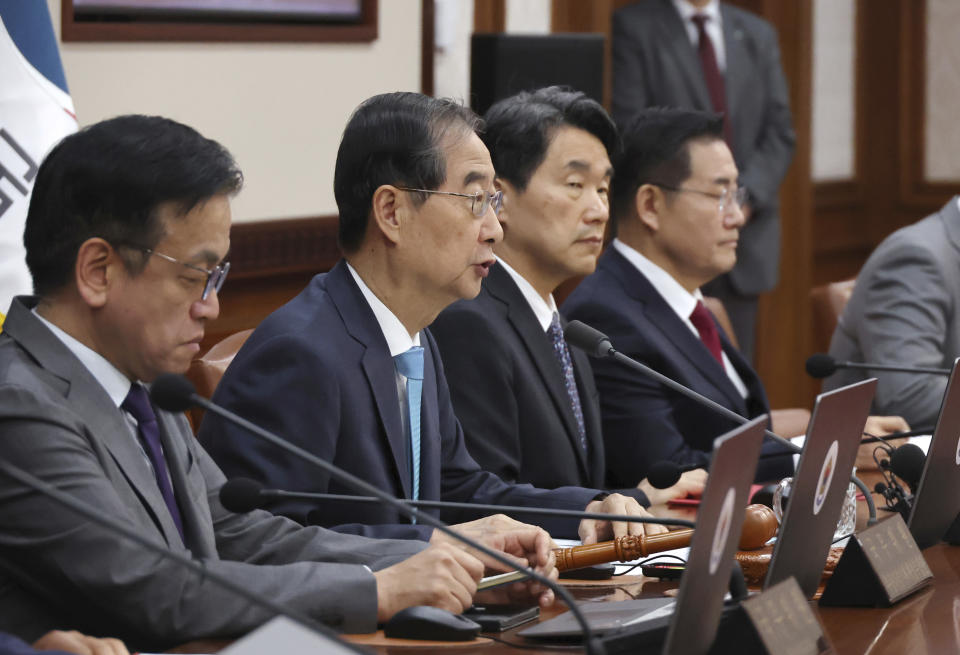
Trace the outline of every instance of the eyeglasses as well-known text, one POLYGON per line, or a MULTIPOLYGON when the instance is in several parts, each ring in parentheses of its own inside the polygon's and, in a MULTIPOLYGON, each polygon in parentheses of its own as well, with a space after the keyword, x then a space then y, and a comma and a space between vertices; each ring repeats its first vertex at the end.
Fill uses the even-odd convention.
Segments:
POLYGON ((454 196, 468 198, 472 200, 471 209, 475 216, 480 217, 484 216, 492 205, 495 215, 499 215, 502 205, 503 192, 499 190, 491 194, 480 191, 470 194, 444 191, 402 187, 397 187, 404 191, 454 196))
POLYGON ((741 208, 746 204, 748 197, 748 193, 746 187, 738 186, 734 192, 725 186, 720 193, 709 192, 700 190, 677 187, 654 183, 653 185, 669 191, 694 193, 716 199, 718 212, 723 214, 732 209, 734 203, 741 208))
POLYGON ((168 255, 151 250, 147 248, 136 248, 149 255, 154 255, 172 263, 178 264, 196 271, 204 273, 207 277, 201 297, 202 302, 206 300, 212 291, 219 292, 223 285, 230 269, 230 262, 225 262, 216 266, 211 270, 189 263, 183 262, 168 255))

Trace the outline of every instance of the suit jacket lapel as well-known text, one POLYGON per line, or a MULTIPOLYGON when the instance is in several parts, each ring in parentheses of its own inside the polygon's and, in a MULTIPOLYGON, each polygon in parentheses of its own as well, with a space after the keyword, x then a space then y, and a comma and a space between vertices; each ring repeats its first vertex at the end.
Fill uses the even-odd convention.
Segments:
MULTIPOLYGON (((588 388, 595 390, 595 385, 592 379, 592 368, 586 353, 574 347, 570 347, 571 355, 574 365, 575 378, 580 391, 586 435, 589 449, 589 461, 586 480, 589 486, 601 488, 605 487, 605 454, 599 410, 586 396, 585 392, 588 388)), ((582 450, 577 442, 577 451, 579 455, 583 455, 582 450)), ((565 320, 561 317, 562 321, 566 324, 565 320)))
POLYGON ((184 531, 184 542, 196 557, 217 557, 215 540, 209 527, 213 523, 206 502, 201 505, 193 500, 187 473, 190 467, 191 456, 187 446, 179 436, 186 428, 177 424, 177 415, 154 408, 157 415, 161 440, 176 499, 177 499, 184 531))
POLYGON ((619 253, 612 249, 611 263, 615 263, 613 270, 631 296, 643 304, 643 310, 653 324, 667 340, 674 344, 679 352, 737 407, 745 410, 744 400, 723 369, 703 343, 683 322, 644 275, 619 253))
POLYGON ((669 0, 661 0, 658 13, 658 20, 663 38, 659 40, 662 45, 672 51, 676 61, 680 63, 684 74, 683 82, 688 86, 691 94, 696 100, 696 108, 703 110, 712 110, 712 105, 698 55, 692 45, 682 19, 669 0))
POLYGON ((181 545, 182 541, 159 489, 153 472, 142 451, 134 441, 131 426, 100 384, 60 340, 32 315, 24 305, 15 302, 3 328, 28 351, 42 367, 63 380, 68 387, 64 398, 74 412, 82 416, 89 428, 92 436, 105 446, 130 485, 148 510, 169 546, 181 545))
POLYGON ((385 339, 375 316, 346 266, 342 260, 327 275, 327 289, 343 320, 347 332, 365 348, 360 364, 370 386, 396 467, 398 482, 406 497, 411 497, 411 474, 407 456, 407 440, 404 432, 396 381, 396 370, 385 339))
POLYGON ((563 371, 553 352, 552 344, 542 328, 529 304, 507 271, 500 267, 494 266, 489 277, 485 282, 486 291, 507 306, 507 319, 528 351, 557 410, 562 419, 567 435, 573 446, 584 474, 588 474, 589 470, 583 450, 579 443, 579 432, 563 379, 563 371))

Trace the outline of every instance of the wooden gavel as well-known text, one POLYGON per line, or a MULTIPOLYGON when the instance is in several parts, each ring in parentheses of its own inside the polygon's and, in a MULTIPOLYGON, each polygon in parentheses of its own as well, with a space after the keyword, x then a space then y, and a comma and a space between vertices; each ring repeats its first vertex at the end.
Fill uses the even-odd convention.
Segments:
MULTIPOLYGON (((631 561, 654 553, 689 546, 694 530, 686 529, 653 535, 630 535, 618 538, 612 541, 574 547, 554 549, 556 557, 556 566, 559 571, 566 571, 616 561, 631 561)), ((776 532, 778 523, 771 509, 763 505, 754 504, 747 507, 739 544, 740 550, 755 550, 763 547, 776 532)))

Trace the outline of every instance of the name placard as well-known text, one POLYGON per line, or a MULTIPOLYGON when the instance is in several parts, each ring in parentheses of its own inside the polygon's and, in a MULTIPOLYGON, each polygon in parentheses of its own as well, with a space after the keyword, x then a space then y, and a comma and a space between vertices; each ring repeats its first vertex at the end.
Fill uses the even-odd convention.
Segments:
POLYGON ((771 587, 760 594, 743 601, 732 616, 728 617, 721 625, 717 639, 710 651, 711 655, 734 652, 751 655, 820 655, 834 652, 832 647, 819 621, 794 577, 790 577, 771 587))
POLYGON ((894 514, 889 518, 862 531, 851 538, 820 600, 820 604, 826 606, 889 606, 929 584, 934 576, 902 518, 899 514, 894 514))

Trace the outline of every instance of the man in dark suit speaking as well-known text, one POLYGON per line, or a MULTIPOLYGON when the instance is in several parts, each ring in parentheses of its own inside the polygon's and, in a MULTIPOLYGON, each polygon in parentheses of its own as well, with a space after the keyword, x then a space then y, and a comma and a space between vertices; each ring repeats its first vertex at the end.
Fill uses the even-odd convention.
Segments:
MULTIPOLYGON (((505 239, 494 246, 498 258, 477 299, 461 300, 443 311, 430 328, 440 347, 457 415, 463 426, 469 452, 483 467, 504 479, 549 488, 571 485, 605 488, 605 449, 601 433, 599 400, 587 354, 566 344, 562 332, 565 321, 558 312, 552 292, 566 280, 593 272, 603 244, 603 232, 609 217, 609 190, 618 138, 614 124, 601 106, 580 92, 554 87, 519 94, 496 103, 486 114, 483 139, 490 150, 504 204, 500 217, 505 239)), ((686 473, 682 484, 671 490, 656 490, 639 478, 620 492, 657 503, 702 490, 703 471, 686 473)))
MULTIPOLYGON (((206 322, 219 314, 218 291, 228 271, 231 196, 240 188, 242 176, 227 150, 188 127, 159 117, 124 116, 94 125, 64 139, 39 167, 23 238, 37 296, 15 298, 0 336, 0 458, 36 476, 168 550, 201 561, 208 571, 240 581, 251 592, 347 632, 369 632, 405 605, 431 604, 458 610, 469 602, 484 566, 463 550, 445 546, 428 548, 416 542, 376 540, 303 526, 263 511, 235 514, 223 509, 217 497, 225 477, 194 438, 184 416, 155 409, 144 386, 163 373, 184 372, 199 348, 206 322)), ((39 492, 0 473, 0 628, 30 641, 57 627, 118 636, 134 647, 159 649, 198 638, 235 636, 263 624, 272 614, 189 570, 80 517, 39 492)), ((537 536, 528 532, 525 554, 537 536)))
MULTIPOLYGON (((300 295, 266 319, 250 337, 227 370, 214 399, 389 492, 406 498, 548 507, 645 515, 635 499, 574 486, 550 490, 508 483, 478 466, 465 448, 462 429, 455 415, 436 343, 426 327, 452 301, 476 296, 494 263, 493 245, 503 237, 497 217, 501 195, 494 192, 494 171, 489 154, 476 132, 479 118, 456 103, 412 93, 393 93, 370 98, 355 111, 344 132, 336 164, 335 191, 340 214, 340 243, 346 257, 328 273, 316 276, 300 295)), ((199 435, 226 471, 263 480, 273 486, 304 491, 350 493, 347 489, 276 449, 265 447, 208 414, 199 435)), ((302 521, 314 521, 346 531, 438 541, 448 539, 428 526, 409 524, 388 506, 326 501, 325 503, 287 502, 275 508, 302 521)), ((555 536, 576 537, 594 540, 615 534, 608 522, 532 518, 555 536)), ((460 528, 494 535, 509 518, 494 515, 460 528)), ((446 520, 457 523, 475 517, 477 512, 444 512, 446 520)), ((616 525, 617 533, 641 531, 639 524, 616 525)))
POLYGON ((723 135, 739 168, 741 185, 745 188, 744 218, 735 268, 712 282, 706 293, 723 299, 745 357, 752 360, 757 296, 777 285, 780 242, 778 198, 780 184, 791 162, 795 140, 776 33, 769 23, 747 11, 713 0, 644 0, 616 11, 612 26, 613 116, 622 130, 645 107, 675 107, 713 111, 724 115, 723 135))

